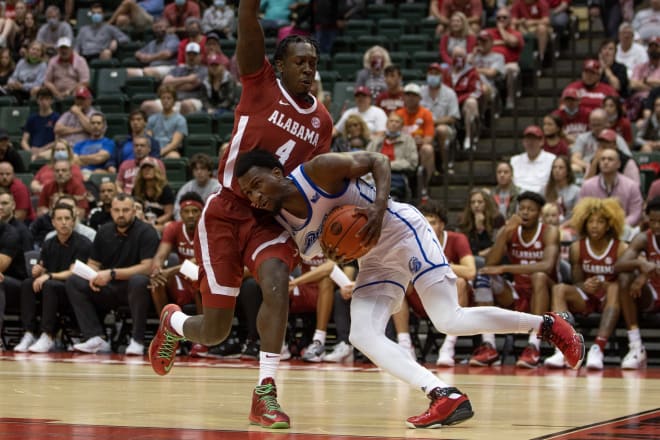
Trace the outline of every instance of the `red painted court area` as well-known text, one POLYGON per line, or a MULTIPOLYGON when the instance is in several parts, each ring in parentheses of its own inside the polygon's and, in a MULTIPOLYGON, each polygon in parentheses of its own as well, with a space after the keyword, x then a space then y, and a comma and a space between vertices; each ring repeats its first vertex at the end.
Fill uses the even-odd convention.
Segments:
POLYGON ((552 435, 540 437, 534 440, 625 440, 652 439, 660 439, 660 408, 643 413, 624 417, 613 420, 552 435))

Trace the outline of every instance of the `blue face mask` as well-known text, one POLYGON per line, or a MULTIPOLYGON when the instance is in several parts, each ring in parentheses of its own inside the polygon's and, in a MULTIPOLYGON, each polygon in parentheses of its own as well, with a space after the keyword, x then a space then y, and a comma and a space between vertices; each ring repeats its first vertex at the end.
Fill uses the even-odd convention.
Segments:
POLYGON ((441 76, 439 75, 432 75, 428 74, 426 78, 427 85, 432 88, 436 88, 440 86, 442 81, 441 80, 441 76))
POLYGON ((54 160, 68 160, 68 153, 67 151, 59 150, 60 151, 55 151, 53 155, 54 160))
POLYGON ((219 8, 220 7, 224 7, 226 3, 225 0, 215 0, 214 2, 214 6, 219 8))
POLYGON ((94 13, 91 15, 91 19, 92 23, 97 24, 101 23, 103 20, 103 14, 99 13, 94 13))
POLYGON ((175 4, 178 6, 183 6, 185 4, 186 0, 175 0, 175 4))
POLYGON ((387 130, 385 134, 387 138, 388 138, 392 139, 397 138, 401 135, 401 131, 393 131, 387 130))

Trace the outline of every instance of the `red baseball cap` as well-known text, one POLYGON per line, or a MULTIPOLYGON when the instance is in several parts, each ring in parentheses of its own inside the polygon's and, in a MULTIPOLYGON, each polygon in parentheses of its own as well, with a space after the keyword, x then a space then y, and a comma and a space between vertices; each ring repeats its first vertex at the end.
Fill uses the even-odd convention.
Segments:
POLYGON ((432 63, 428 66, 427 71, 436 70, 440 72, 444 71, 440 63, 435 62, 433 63, 432 63))
POLYGON ((539 126, 533 125, 527 127, 524 131, 524 136, 531 136, 539 138, 543 138, 544 136, 542 129, 539 126))
POLYGON ((600 140, 607 142, 616 142, 617 136, 616 132, 614 130, 610 129, 603 129, 596 138, 600 140))
POLYGON ((566 98, 573 99, 579 99, 579 96, 576 89, 572 88, 566 88, 562 93, 561 98, 564 99, 568 99, 566 98))
POLYGON ((595 72, 599 72, 601 67, 601 66, 598 60, 594 59, 587 59, 586 61, 585 59, 583 66, 583 70, 587 70, 595 72))
POLYGON ((371 91, 368 87, 364 86, 360 86, 356 88, 354 92, 354 96, 361 95, 371 96, 371 91))
POLYGON ((481 30, 478 34, 477 38, 479 39, 486 40, 493 40, 493 36, 487 31, 485 30, 481 30))
POLYGON ((87 99, 92 98, 92 94, 88 88, 86 87, 80 87, 76 89, 75 93, 75 97, 78 98, 83 98, 87 99))

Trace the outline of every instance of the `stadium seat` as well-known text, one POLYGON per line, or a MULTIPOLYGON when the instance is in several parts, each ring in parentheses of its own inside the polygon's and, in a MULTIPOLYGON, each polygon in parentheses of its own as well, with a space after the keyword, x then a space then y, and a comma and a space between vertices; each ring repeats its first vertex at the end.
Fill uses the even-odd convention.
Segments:
POLYGON ((104 179, 110 179, 110 181, 115 182, 116 180, 116 173, 91 173, 90 176, 89 180, 95 184, 97 188, 99 188, 101 184, 106 180, 104 179))
POLYGON ((333 70, 324 70, 319 72, 324 90, 328 90, 329 91, 333 89, 336 82, 340 79, 339 73, 333 70))
POLYGON ((233 130, 234 122, 234 112, 225 112, 218 116, 217 117, 217 133, 222 141, 228 140, 233 130))
POLYGON ((229 58, 231 58, 234 54, 236 50, 236 44, 237 44, 236 40, 222 39, 220 42, 221 49, 224 54, 229 58))
POLYGON ((119 94, 123 94, 123 90, 126 80, 126 68, 116 67, 118 68, 103 68, 97 71, 95 82, 92 85, 94 97, 107 96, 115 96, 119 94))
POLYGON ((30 172, 26 173, 15 173, 15 177, 22 181, 29 189, 31 183, 34 178, 34 174, 30 172))
POLYGON ((187 158, 182 158, 178 159, 162 159, 166 169, 167 178, 169 182, 177 181, 184 182, 188 180, 188 162, 187 158))
POLYGON ((441 62, 439 51, 418 51, 413 53, 412 60, 412 67, 418 69, 422 69, 425 71, 430 64, 436 62, 441 62))
POLYGON ((368 4, 367 9, 367 16, 375 20, 393 18, 395 14, 394 13, 394 4, 368 4))
POLYGON ((335 70, 340 74, 343 81, 354 81, 356 77, 357 72, 363 68, 363 53, 345 53, 336 53, 333 59, 333 65, 335 70))
POLYGON ((413 25, 417 25, 419 22, 427 17, 429 9, 428 2, 423 3, 403 3, 399 4, 398 9, 398 18, 406 20, 409 24, 413 25))
POLYGON ((364 53, 372 47, 377 45, 382 47, 388 50, 390 49, 390 41, 388 37, 384 35, 363 35, 358 37, 355 41, 355 49, 357 52, 364 53))
POLYGON ((216 156, 218 153, 219 140, 217 135, 201 134, 189 134, 185 139, 183 152, 185 157, 190 158, 195 154, 202 153, 212 156, 216 156))
POLYGON ((49 160, 43 159, 38 159, 29 163, 29 169, 28 167, 29 172, 36 174, 43 166, 49 163, 49 160))
POLYGON ((344 35, 352 36, 353 37, 358 37, 364 35, 368 35, 372 34, 375 26, 375 23, 373 19, 350 19, 346 22, 346 26, 344 30, 344 35))
POLYGON ((406 69, 401 69, 402 79, 404 83, 425 80, 426 69, 416 68, 408 68, 406 69))
POLYGON ((22 133, 22 128, 26 121, 29 114, 29 107, 15 106, 10 107, 0 107, 0 127, 5 128, 10 136, 20 136, 22 133))
POLYGON ((157 82, 155 78, 146 76, 144 77, 135 77, 127 78, 124 85, 124 90, 126 94, 130 97, 132 97, 136 94, 141 93, 154 93, 156 90, 156 86, 157 82))
POLYGON ((405 35, 401 35, 396 41, 396 46, 398 51, 407 52, 408 54, 412 54, 417 51, 425 51, 430 49, 430 46, 433 40, 426 35, 420 34, 407 34, 405 35))
POLYGON ((354 52, 354 37, 350 35, 337 35, 334 42, 333 46, 333 50, 335 54, 339 53, 348 52, 354 52))
POLYGON ((31 157, 32 153, 30 151, 22 149, 19 145, 15 144, 15 149, 21 157, 24 167, 24 169, 29 170, 30 168, 31 161, 31 157))
POLYGON ((397 39, 405 33, 406 21, 401 19, 394 19, 391 18, 387 19, 380 19, 376 28, 376 35, 383 35, 387 37, 392 42, 396 41, 397 39))
POLYGON ((89 62, 90 69, 115 68, 119 67, 121 63, 119 59, 115 58, 107 59, 98 59, 98 58, 89 62))
POLYGON ((209 135, 213 134, 213 121, 212 116, 207 113, 199 112, 185 115, 186 120, 189 134, 197 134, 199 135, 204 134, 209 135))
POLYGON ((126 112, 127 102, 126 97, 122 94, 115 95, 103 95, 99 97, 94 100, 94 107, 101 110, 104 113, 122 113, 126 112))
POLYGON ((10 95, 5 95, 7 96, 0 96, 0 107, 8 107, 13 106, 17 104, 17 101, 15 97, 10 95))
POLYGON ((125 113, 109 113, 105 114, 107 126, 105 136, 111 139, 115 136, 127 133, 129 128, 128 119, 128 115, 125 113))
POLYGON ((159 99, 155 92, 150 93, 136 93, 130 97, 130 111, 140 108, 141 104, 146 100, 150 100, 159 99))
POLYGON ((409 67, 410 61, 410 53, 405 51, 389 51, 390 57, 393 64, 397 64, 400 68, 404 69, 409 67))
POLYGON ((417 25, 417 32, 429 36, 435 35, 435 31, 439 23, 438 19, 432 18, 423 18, 417 25))

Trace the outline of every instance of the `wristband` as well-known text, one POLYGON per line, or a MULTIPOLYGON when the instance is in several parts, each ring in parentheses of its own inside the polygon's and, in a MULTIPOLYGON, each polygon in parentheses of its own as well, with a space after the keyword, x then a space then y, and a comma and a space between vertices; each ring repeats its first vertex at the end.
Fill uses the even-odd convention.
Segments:
POLYGON ((341 288, 345 287, 350 285, 351 281, 341 269, 335 264, 329 276, 333 282, 341 288))

